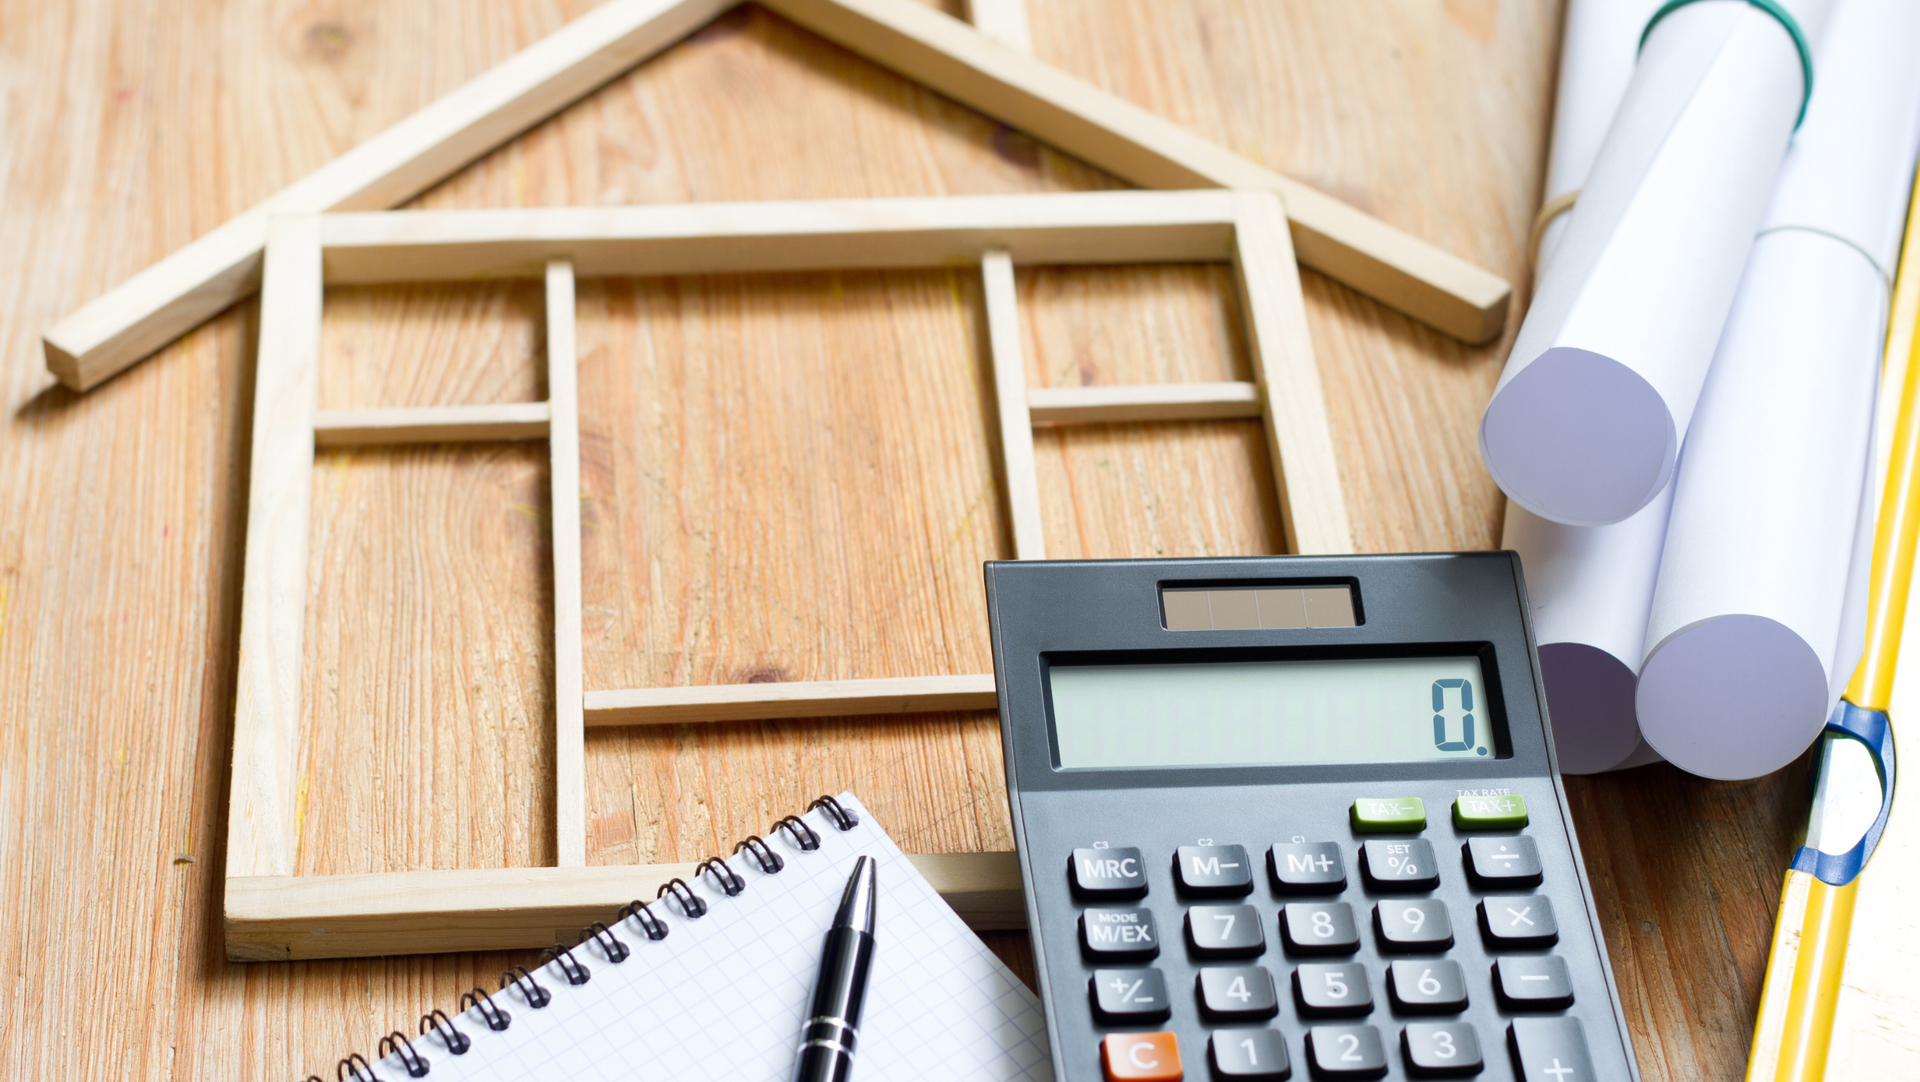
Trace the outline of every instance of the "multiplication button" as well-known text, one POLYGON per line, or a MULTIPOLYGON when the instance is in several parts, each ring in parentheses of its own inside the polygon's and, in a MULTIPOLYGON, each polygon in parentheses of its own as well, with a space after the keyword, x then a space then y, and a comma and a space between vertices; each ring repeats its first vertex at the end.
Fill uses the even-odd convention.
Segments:
POLYGON ((1075 895, 1084 900, 1127 900, 1145 897, 1148 887, 1144 865, 1138 847, 1115 847, 1111 848, 1075 848, 1069 860, 1071 885, 1075 895))
POLYGON ((1344 890, 1347 884, 1343 858, 1338 844, 1331 842, 1277 843, 1270 848, 1268 856, 1270 876, 1277 891, 1290 894, 1335 894, 1344 890))
POLYGON ((1531 895, 1518 897, 1489 897, 1480 902, 1478 907, 1483 933, 1489 946, 1498 949, 1520 949, 1553 946, 1557 941, 1557 923, 1550 900, 1546 896, 1531 895))
POLYGON ((1170 1016, 1170 1004, 1163 973, 1157 968, 1142 969, 1096 969, 1090 979, 1090 992, 1096 1017, 1103 1022, 1127 1024, 1163 1021, 1170 1016))
POLYGON ((1372 889, 1390 891, 1413 891, 1434 889, 1440 883, 1433 847, 1424 839, 1393 841, 1374 839, 1363 843, 1361 849, 1361 866, 1367 885, 1372 889))
POLYGON ((1084 954, 1093 961, 1135 961, 1149 959, 1158 953, 1158 935, 1152 911, 1144 908, 1123 909, 1088 909, 1080 918, 1081 941, 1084 954))
POLYGON ((1471 883, 1482 889, 1522 889, 1539 885, 1542 881, 1542 868, 1536 845, 1531 837, 1519 836, 1470 838, 1464 848, 1467 869, 1471 883))

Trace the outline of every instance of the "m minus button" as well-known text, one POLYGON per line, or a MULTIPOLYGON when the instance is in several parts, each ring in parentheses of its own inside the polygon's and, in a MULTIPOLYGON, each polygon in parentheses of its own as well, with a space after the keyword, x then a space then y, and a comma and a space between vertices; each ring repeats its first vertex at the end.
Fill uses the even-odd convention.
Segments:
POLYGON ((1145 896, 1148 888, 1144 865, 1138 847, 1112 847, 1108 848, 1077 848, 1072 851, 1069 863, 1070 881, 1074 895, 1083 900, 1112 900, 1137 899, 1145 896))

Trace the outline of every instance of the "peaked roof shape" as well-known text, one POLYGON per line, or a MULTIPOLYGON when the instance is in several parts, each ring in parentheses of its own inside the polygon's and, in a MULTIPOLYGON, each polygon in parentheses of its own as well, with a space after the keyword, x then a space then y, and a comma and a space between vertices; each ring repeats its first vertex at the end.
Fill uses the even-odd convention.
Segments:
MULTIPOLYGON (((1241 157, 1172 122, 988 38, 969 25, 911 0, 758 0, 763 6, 885 67, 1124 179, 1148 188, 1273 189, 1285 203, 1298 256, 1304 264, 1460 339, 1476 344, 1497 336, 1505 324, 1510 284, 1319 191, 1241 157)), ((82 392, 108 379, 258 289, 269 215, 392 208, 736 7, 739 0, 611 0, 175 252, 63 318, 43 338, 47 368, 69 387, 82 392)))

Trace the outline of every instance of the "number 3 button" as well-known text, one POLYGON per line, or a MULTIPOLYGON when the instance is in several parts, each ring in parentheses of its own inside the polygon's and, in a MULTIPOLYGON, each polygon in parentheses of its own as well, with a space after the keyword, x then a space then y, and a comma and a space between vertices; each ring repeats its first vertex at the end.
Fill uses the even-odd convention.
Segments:
POLYGON ((1438 1024, 1412 1024, 1405 1027, 1402 1036, 1403 1052, 1415 1076, 1428 1077, 1478 1074, 1484 1067, 1475 1029, 1469 1023, 1442 1023, 1438 1024))

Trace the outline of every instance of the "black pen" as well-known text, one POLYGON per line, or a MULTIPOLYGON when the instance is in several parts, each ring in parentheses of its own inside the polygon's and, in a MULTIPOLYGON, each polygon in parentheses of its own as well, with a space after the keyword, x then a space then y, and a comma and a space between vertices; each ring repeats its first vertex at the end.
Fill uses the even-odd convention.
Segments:
POLYGON ((849 1077, 875 945, 877 895, 876 862, 866 855, 858 858, 825 941, 825 948, 808 1018, 804 1026, 793 1082, 845 1082, 849 1077))

